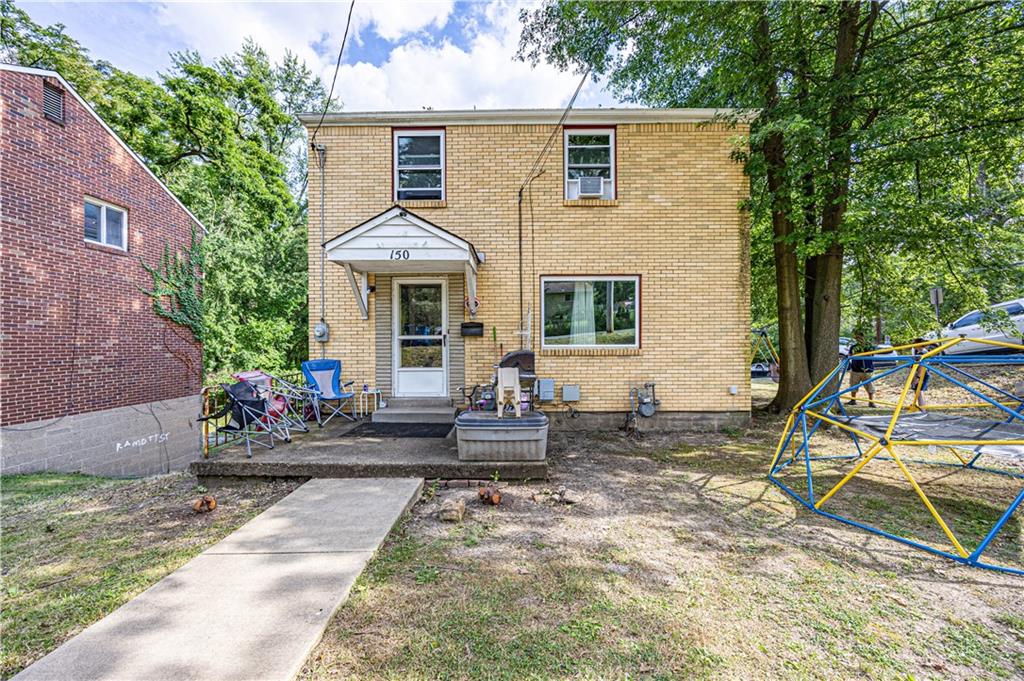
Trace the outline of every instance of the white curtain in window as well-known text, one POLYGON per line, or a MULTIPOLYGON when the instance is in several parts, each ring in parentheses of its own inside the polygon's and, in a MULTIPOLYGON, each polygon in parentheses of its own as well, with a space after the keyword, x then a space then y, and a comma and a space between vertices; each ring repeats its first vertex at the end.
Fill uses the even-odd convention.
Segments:
POLYGON ((587 281, 577 281, 574 286, 574 290, 570 331, 570 344, 577 345, 596 345, 596 326, 594 310, 594 289, 593 282, 587 281))

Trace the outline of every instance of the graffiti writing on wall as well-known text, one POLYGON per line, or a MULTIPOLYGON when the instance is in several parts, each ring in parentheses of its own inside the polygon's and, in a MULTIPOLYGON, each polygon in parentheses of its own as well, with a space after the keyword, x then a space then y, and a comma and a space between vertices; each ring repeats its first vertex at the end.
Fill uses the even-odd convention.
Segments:
POLYGON ((161 444, 168 440, 170 433, 166 432, 162 433, 156 433, 148 436, 116 442, 116 452, 132 448, 140 448, 150 444, 161 444))

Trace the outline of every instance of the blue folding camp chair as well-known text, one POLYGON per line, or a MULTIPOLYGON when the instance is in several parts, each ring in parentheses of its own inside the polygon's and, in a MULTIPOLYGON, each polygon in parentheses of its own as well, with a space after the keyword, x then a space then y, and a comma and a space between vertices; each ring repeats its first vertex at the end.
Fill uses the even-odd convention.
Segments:
POLYGON ((341 384, 342 364, 340 360, 322 359, 302 362, 302 371, 307 383, 307 387, 312 393, 312 408, 320 428, 337 414, 354 422, 355 417, 344 413, 343 408, 347 402, 350 406, 350 410, 355 414, 355 392, 344 390, 354 383, 354 380, 341 384), (329 415, 323 419, 324 412, 329 415))

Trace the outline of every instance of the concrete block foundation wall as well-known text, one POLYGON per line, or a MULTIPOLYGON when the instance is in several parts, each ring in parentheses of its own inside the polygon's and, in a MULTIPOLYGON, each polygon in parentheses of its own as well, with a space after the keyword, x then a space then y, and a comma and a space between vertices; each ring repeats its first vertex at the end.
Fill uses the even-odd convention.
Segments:
POLYGON ((72 472, 117 477, 132 477, 166 473, 185 469, 198 458, 201 425, 195 422, 199 407, 196 396, 114 408, 20 424, 4 428, 0 433, 0 472, 7 475, 35 472, 72 472))

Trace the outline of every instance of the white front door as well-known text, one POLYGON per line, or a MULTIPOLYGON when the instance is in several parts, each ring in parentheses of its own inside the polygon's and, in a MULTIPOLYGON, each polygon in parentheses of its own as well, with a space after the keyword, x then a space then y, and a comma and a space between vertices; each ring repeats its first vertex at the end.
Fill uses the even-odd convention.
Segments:
POLYGON ((447 296, 447 281, 443 279, 393 279, 392 305, 393 309, 393 349, 394 395, 410 397, 444 397, 448 395, 448 359, 447 336, 448 331, 447 296))

